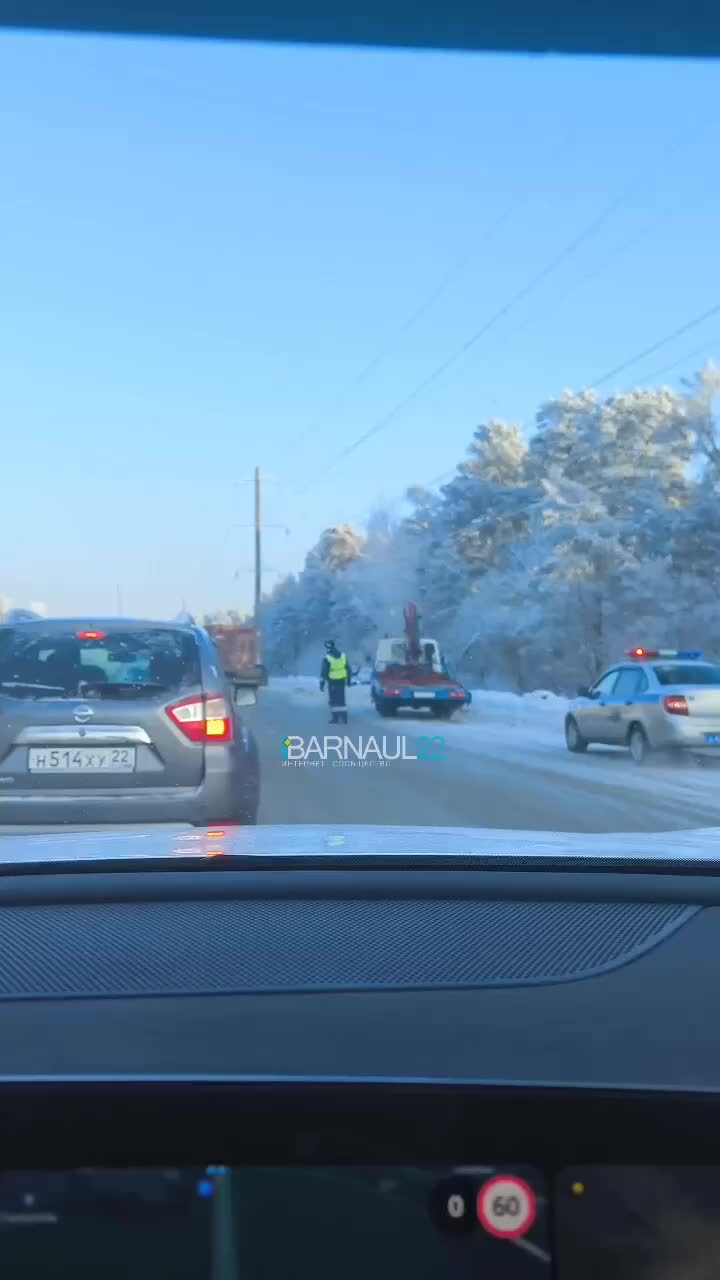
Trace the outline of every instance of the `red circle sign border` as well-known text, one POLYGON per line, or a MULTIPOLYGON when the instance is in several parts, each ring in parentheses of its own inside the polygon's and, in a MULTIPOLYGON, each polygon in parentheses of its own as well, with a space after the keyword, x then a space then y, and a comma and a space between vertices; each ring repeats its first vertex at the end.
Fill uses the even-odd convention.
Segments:
POLYGON ((536 1196, 529 1184, 522 1179, 512 1174, 495 1176, 483 1185, 477 1195, 476 1208, 478 1218, 484 1230, 499 1239, 517 1239, 527 1234, 534 1224, 537 1216, 536 1196), (527 1220, 519 1227, 511 1231, 503 1231, 499 1230, 487 1220, 484 1210, 484 1199, 498 1184, 512 1182, 528 1197, 529 1213, 527 1220))

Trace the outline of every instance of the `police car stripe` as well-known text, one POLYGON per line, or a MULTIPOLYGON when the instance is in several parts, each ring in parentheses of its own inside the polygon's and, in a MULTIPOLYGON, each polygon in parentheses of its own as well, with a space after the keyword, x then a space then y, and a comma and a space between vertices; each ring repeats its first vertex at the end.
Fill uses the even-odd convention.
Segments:
POLYGON ((623 695, 607 697, 603 699, 601 705, 624 705, 628 703, 639 704, 637 703, 648 704, 658 703, 663 695, 659 693, 645 693, 637 695, 623 695))

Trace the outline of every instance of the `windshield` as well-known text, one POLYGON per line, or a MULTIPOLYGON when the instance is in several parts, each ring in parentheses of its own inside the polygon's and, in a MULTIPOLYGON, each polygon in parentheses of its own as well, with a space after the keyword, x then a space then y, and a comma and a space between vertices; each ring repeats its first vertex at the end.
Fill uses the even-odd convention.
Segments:
POLYGON ((180 827, 187 832, 291 824, 310 845, 316 824, 336 849, 369 826, 495 833, 503 849, 532 836, 658 834, 720 826, 720 428, 720 307, 716 263, 720 184, 712 158, 720 88, 714 63, 602 57, 528 56, 1 32, 0 111, 3 120, 2 465, 0 588, 0 836, 41 831, 180 827), (659 696, 659 684, 696 688, 691 698, 659 696))

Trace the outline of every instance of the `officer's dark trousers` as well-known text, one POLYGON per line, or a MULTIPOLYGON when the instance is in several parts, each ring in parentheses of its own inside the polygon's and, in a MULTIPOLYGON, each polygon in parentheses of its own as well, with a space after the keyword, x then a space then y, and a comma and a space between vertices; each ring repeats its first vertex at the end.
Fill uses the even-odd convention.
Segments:
POLYGON ((346 682, 343 678, 334 680, 328 679, 328 686, 329 706, 332 714, 331 718, 333 723, 347 723, 347 716, 345 692, 346 690, 346 682))

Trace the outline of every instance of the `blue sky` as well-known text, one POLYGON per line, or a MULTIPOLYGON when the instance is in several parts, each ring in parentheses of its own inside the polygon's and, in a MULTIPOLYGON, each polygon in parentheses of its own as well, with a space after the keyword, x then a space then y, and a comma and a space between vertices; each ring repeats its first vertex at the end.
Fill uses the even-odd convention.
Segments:
MULTIPOLYGON (((0 276, 1 592, 19 602, 44 600, 52 612, 115 611, 118 586, 125 612, 170 616, 185 602, 197 611, 251 601, 252 471, 257 463, 268 473, 265 519, 290 528, 266 531, 267 578, 297 567, 323 527, 347 519, 359 524, 379 501, 397 501, 408 484, 432 480, 460 460, 477 422, 494 415, 531 424, 537 404, 566 387, 584 386, 720 300, 720 181, 713 142, 720 105, 720 70, 707 64, 254 47, 17 34, 0 34, 0 276), (340 465, 330 465, 343 448, 377 423, 606 210, 586 240, 458 361, 340 465), (366 378, 356 378, 380 352, 386 352, 366 378), (406 321, 439 289, 414 325, 406 321)), ((670 383, 720 350, 719 315, 626 372, 606 389, 640 383, 677 360, 661 380, 670 383)))

